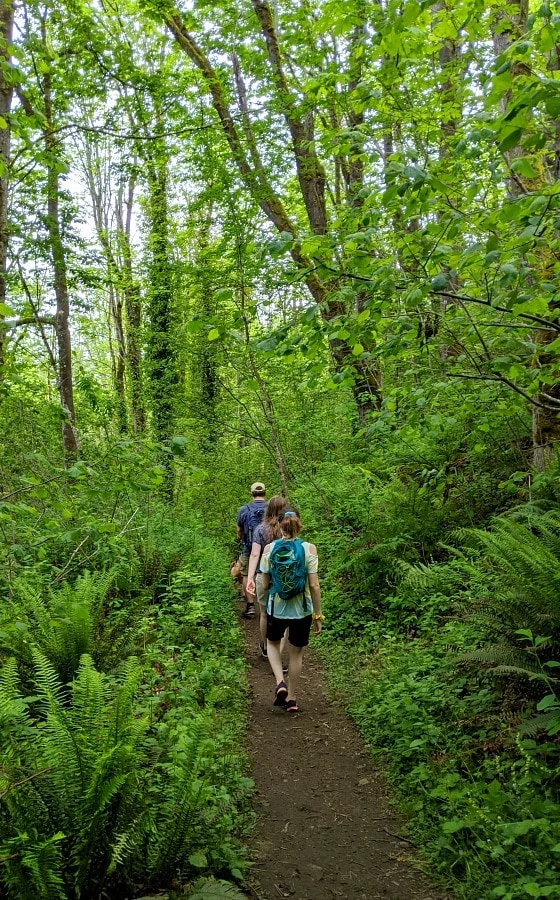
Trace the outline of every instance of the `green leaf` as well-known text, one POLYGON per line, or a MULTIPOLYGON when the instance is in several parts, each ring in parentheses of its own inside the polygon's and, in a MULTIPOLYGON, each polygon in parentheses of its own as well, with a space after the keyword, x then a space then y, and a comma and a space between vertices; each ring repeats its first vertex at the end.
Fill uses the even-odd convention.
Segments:
POLYGON ((556 889, 551 885, 540 885, 535 882, 531 882, 523 885, 525 891, 529 896, 534 897, 544 897, 549 896, 556 889))
POLYGON ((517 276, 518 274, 518 269, 513 264, 509 263, 505 263, 499 268, 503 273, 508 275, 517 276))
POLYGON ((233 296, 233 290, 230 288, 222 288, 215 292, 215 299, 219 301, 225 301, 231 299, 233 296))
POLYGON ((220 333, 219 329, 215 328, 212 328, 208 333, 208 341, 214 341, 220 338, 220 333))
POLYGON ((518 144, 523 134, 523 130, 519 128, 516 128, 508 134, 502 139, 498 145, 500 152, 504 153, 511 149, 518 144))
POLYGON ((170 442, 170 446, 173 453, 177 454, 181 454, 187 446, 189 442, 188 438, 182 435, 176 435, 171 438, 170 442))
POLYGON ((358 343, 356 343, 352 348, 352 353, 354 356, 358 356, 362 354, 364 352, 364 348, 362 344, 358 343))
POLYGON ((549 198, 542 196, 537 196, 532 202, 529 207, 529 212, 531 215, 540 214, 545 211, 549 202, 549 198))
POLYGON ((560 702, 558 698, 553 694, 548 694, 540 700, 537 706, 537 711, 542 711, 550 709, 559 708, 560 710, 560 702))
POLYGON ((273 241, 268 244, 268 248, 270 253, 273 258, 277 258, 287 252, 293 246, 294 240, 293 235, 283 231, 276 240, 273 241))
POLYGON ((461 830, 466 827, 466 823, 462 820, 456 819, 447 820, 442 823, 442 831, 447 834, 451 834, 461 830))
POLYGON ((200 851, 196 851, 188 857, 189 863, 193 866, 197 868, 205 868, 208 864, 207 856, 204 852, 200 851))
POLYGON ((15 314, 13 310, 3 302, 0 302, 0 316, 4 316, 4 317, 13 315, 15 314))
POLYGON ((186 329, 188 333, 197 333, 204 329, 204 324, 203 320, 199 319, 194 319, 187 323, 186 329))
POLYGON ((435 276, 431 281, 430 287, 432 291, 440 291, 448 289, 450 279, 448 274, 442 272, 435 276))
POLYGON ((530 157, 521 157, 512 161, 512 170, 523 177, 532 178, 538 177, 538 172, 533 165, 530 157))

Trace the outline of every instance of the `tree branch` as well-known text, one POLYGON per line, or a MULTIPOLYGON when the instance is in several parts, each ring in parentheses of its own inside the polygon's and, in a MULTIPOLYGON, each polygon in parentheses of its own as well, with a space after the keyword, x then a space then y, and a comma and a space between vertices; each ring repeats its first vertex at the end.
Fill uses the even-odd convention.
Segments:
POLYGON ((495 374, 489 375, 478 375, 463 373, 449 373, 445 373, 446 377, 500 382, 506 385, 515 392, 519 394, 531 404, 536 407, 542 409, 553 410, 557 412, 560 410, 560 400, 555 402, 555 405, 543 404, 533 398, 509 379, 504 376, 495 374))

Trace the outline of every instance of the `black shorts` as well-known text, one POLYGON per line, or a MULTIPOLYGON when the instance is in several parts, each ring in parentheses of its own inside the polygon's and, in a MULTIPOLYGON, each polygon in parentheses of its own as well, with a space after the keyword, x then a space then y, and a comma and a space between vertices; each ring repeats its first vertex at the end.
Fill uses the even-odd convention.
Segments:
POLYGON ((267 639, 275 643, 281 640, 287 627, 289 642, 295 647, 306 647, 309 643, 309 638, 312 620, 312 614, 298 619, 289 619, 275 618, 267 613, 267 639))

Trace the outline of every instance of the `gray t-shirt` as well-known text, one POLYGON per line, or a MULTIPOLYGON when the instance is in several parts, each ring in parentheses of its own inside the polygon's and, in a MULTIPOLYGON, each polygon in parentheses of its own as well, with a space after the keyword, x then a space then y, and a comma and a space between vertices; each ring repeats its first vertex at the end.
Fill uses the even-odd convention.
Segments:
POLYGON ((253 532, 253 543, 257 543, 260 544, 260 549, 259 560, 256 571, 257 574, 261 572, 260 563, 263 551, 269 540, 269 531, 268 527, 265 523, 261 523, 253 532))

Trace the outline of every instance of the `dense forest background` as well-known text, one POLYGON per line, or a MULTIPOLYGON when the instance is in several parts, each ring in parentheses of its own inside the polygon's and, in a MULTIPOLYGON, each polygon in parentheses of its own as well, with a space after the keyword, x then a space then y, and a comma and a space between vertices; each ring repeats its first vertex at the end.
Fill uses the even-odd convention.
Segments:
POLYGON ((401 802, 429 872, 464 898, 558 897, 560 724, 560 471, 560 5, 546 0, 249 0, 231 3, 112 0, 1 1, 0 6, 0 649, 0 884, 15 899, 121 897, 190 884, 192 897, 236 894, 247 873, 246 838, 251 826, 243 753, 244 665, 227 572, 235 553, 234 516, 256 477, 300 506, 307 534, 318 544, 327 620, 319 651, 401 802))

